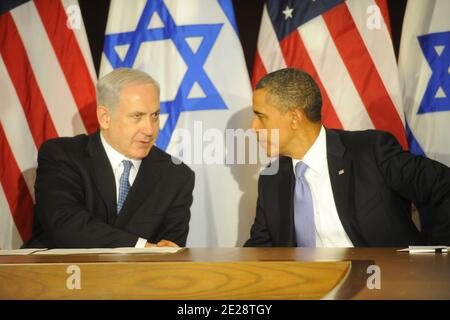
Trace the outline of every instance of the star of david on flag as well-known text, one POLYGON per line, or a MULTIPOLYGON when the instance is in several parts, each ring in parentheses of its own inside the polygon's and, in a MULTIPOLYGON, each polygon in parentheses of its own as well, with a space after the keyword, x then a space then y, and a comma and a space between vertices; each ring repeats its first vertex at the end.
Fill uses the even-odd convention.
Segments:
POLYGON ((418 37, 418 40, 424 56, 428 63, 432 71, 432 73, 418 111, 419 114, 430 112, 445 111, 450 111, 450 31, 423 35, 418 37))
MULTIPOLYGON (((187 67, 186 71, 179 86, 175 96, 172 100, 161 101, 161 114, 167 114, 168 118, 158 136, 157 144, 161 149, 166 149, 175 128, 181 112, 213 109, 227 109, 226 104, 205 71, 204 66, 206 60, 217 39, 218 35, 222 28, 223 24, 203 24, 177 25, 163 0, 147 1, 138 22, 135 30, 105 35, 104 52, 113 69, 121 67, 135 68, 136 59, 142 44, 148 42, 170 40, 176 48, 187 67), (189 94, 195 89, 203 91, 203 97, 193 97, 189 94), (127 47, 126 53, 121 56, 115 47, 127 47), (194 44, 188 40, 194 39, 201 40, 194 44), (155 22, 156 18, 160 21, 155 22)), ((152 61, 149 61, 151 67, 152 61)))
POLYGON ((429 157, 450 166, 450 144, 448 138, 448 128, 450 124, 450 22, 447 15, 450 10, 450 1, 438 0, 431 4, 423 1, 409 0, 407 6, 402 31, 399 59, 399 73, 401 78, 408 140, 411 152, 429 157))

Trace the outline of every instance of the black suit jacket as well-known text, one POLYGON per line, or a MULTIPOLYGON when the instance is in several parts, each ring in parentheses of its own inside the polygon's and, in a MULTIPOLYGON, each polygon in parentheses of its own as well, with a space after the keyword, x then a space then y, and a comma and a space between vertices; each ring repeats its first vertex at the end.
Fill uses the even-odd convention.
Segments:
POLYGON ((60 138, 46 141, 39 150, 37 174, 35 189, 36 202, 33 235, 25 247, 54 247, 77 248, 108 247, 134 247, 139 237, 155 243, 162 239, 170 240, 181 246, 185 245, 188 233, 194 183, 194 173, 185 164, 175 165, 168 154, 154 146, 147 157, 143 159, 135 180, 119 215, 116 208, 116 189, 113 171, 100 139, 99 131, 89 136, 81 135, 70 138, 60 138))
MULTIPOLYGON (((327 161, 334 199, 340 220, 347 234, 355 246, 403 246, 428 243, 450 244, 450 169, 443 165, 427 158, 416 156, 402 150, 396 139, 389 133, 373 130, 355 132, 326 129, 327 161), (426 238, 417 229, 411 219, 411 201, 418 205, 429 205, 433 206, 432 229, 426 238), (338 174, 343 169, 345 174, 338 174)), ((268 246, 285 247, 296 246, 293 203, 293 196, 295 181, 291 157, 280 157, 278 174, 272 175, 260 175, 258 186, 258 196, 256 218, 251 230, 251 236, 244 246, 268 246)))

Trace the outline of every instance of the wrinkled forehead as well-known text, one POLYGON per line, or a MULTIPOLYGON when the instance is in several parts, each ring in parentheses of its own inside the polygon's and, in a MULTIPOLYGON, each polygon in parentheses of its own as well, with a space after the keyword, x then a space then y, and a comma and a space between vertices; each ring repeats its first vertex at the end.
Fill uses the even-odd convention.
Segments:
POLYGON ((158 111, 160 107, 159 93, 156 89, 152 84, 141 84, 137 85, 133 85, 125 87, 120 91, 117 107, 122 110, 127 109, 140 109, 141 111, 150 112, 150 113, 158 111))
POLYGON ((155 95, 159 97, 159 88, 153 84, 151 83, 145 83, 139 82, 141 83, 132 83, 125 86, 121 88, 119 92, 119 96, 122 96, 130 93, 143 95, 148 94, 155 95))

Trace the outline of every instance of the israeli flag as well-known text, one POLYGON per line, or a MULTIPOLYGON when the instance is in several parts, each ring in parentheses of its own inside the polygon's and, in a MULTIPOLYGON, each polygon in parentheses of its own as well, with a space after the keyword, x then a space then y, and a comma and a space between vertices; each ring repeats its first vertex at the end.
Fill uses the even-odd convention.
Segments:
POLYGON ((251 119, 251 87, 236 24, 231 0, 142 0, 130 1, 112 0, 105 35, 105 40, 100 72, 100 77, 118 67, 127 67, 139 69, 148 73, 161 84, 161 122, 157 146, 179 157, 180 133, 191 137, 188 150, 183 144, 182 159, 196 172, 196 179, 189 236, 187 246, 194 247, 230 247, 242 244, 248 237, 255 211, 258 166, 238 166, 224 162, 226 147, 224 141, 226 129, 248 129, 251 119))
POLYGON ((450 7, 450 1, 446 0, 425 1, 419 0, 409 0, 406 9, 403 26, 399 59, 399 69, 403 90, 403 97, 409 142, 411 152, 427 156, 450 166, 450 137, 449 133, 450 121, 450 21, 449 17, 450 7))

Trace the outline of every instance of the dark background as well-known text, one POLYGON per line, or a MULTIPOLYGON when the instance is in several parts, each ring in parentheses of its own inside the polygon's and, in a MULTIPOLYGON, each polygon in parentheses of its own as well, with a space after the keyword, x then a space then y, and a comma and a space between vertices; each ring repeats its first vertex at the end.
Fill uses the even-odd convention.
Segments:
MULTIPOLYGON (((248 70, 250 75, 252 75, 253 63, 264 2, 264 0, 233 0, 234 9, 241 41, 243 48, 248 70)), ((108 14, 110 0, 79 0, 80 5, 87 33, 95 67, 98 74, 103 46, 103 40, 108 14)), ((388 0, 388 4, 392 31, 392 36, 396 57, 398 54, 402 24, 407 0, 388 0)))

